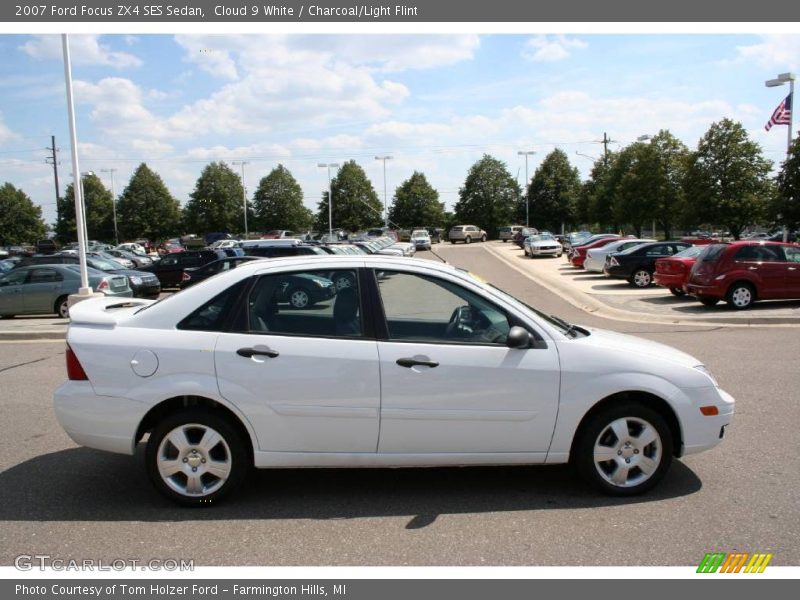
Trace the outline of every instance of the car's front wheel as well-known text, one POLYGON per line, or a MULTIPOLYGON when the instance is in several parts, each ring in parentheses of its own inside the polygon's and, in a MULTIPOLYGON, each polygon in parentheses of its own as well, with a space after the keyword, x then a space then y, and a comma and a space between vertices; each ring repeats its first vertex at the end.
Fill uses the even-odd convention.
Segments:
POLYGON ((606 493, 621 496, 629 496, 642 493, 654 487, 668 470, 672 460, 673 442, 669 428, 662 416, 643 404, 627 402, 618 406, 610 406, 593 415, 580 431, 573 450, 573 463, 582 477, 597 488, 606 493))
POLYGON ((217 501, 236 487, 242 482, 250 466, 250 458, 242 436, 227 418, 210 410, 201 408, 182 409, 169 415, 157 425, 150 435, 145 452, 146 467, 151 480, 158 491, 170 499, 184 505, 197 506, 209 505, 217 501))
POLYGON ((309 307, 312 303, 310 294, 305 288, 294 288, 288 293, 289 302, 293 308, 302 309, 309 307))
POLYGON ((677 297, 681 297, 685 296, 685 292, 680 288, 679 288, 674 287, 670 288, 671 295, 672 294, 677 297))
POLYGON ((61 318, 69 318, 69 305, 67 296, 62 296, 57 299, 54 306, 54 312, 61 318))
POLYGON ((486 235, 482 235, 480 241, 482 242, 486 242, 487 238, 486 235))
POLYGON ((470 236, 467 236, 464 241, 465 241, 466 244, 471 244, 472 240, 470 236))

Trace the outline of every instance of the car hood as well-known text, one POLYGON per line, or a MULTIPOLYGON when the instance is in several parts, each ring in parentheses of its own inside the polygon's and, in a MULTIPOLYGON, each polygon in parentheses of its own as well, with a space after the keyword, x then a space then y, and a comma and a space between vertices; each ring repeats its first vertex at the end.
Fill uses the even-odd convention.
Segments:
POLYGON ((652 358, 661 361, 667 361, 689 367, 695 367, 703 362, 690 355, 665 344, 634 336, 601 329, 586 328, 592 335, 569 342, 583 343, 592 345, 612 353, 624 352, 652 358))

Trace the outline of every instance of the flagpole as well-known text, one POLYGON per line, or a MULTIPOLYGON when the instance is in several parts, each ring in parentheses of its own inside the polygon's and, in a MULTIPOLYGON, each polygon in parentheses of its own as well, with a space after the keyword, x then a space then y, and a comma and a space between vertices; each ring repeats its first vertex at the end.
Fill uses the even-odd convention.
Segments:
MULTIPOLYGON (((794 85, 795 79, 793 75, 789 78, 790 94, 789 93, 791 110, 789 112, 789 118, 787 140, 787 149, 786 160, 788 161, 790 157, 791 147, 792 143, 794 104, 794 85)), ((784 222, 783 233, 783 242, 788 243, 789 231, 788 226, 784 222)))

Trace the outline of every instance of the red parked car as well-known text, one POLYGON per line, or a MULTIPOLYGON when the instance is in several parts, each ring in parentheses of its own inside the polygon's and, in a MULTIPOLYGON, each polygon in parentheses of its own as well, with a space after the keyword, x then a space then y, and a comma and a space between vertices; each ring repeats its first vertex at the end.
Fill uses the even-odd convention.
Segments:
POLYGON ((705 245, 697 245, 686 249, 672 256, 658 259, 655 263, 655 269, 653 280, 656 285, 668 288, 673 295, 678 296, 684 296, 686 293, 683 288, 687 284, 691 269, 695 263, 697 258, 705 249, 705 245))
POLYGON ((589 249, 596 248, 604 246, 613 241, 620 239, 621 236, 614 234, 602 234, 597 236, 593 236, 584 244, 571 247, 568 259, 574 267, 584 269, 584 263, 589 249))
POLYGON ((747 309, 757 300, 782 299, 800 299, 800 247, 793 244, 764 241, 739 241, 725 244, 714 244, 706 247, 692 268, 685 290, 691 295, 697 297, 705 306, 712 306, 724 298, 733 309, 747 309))

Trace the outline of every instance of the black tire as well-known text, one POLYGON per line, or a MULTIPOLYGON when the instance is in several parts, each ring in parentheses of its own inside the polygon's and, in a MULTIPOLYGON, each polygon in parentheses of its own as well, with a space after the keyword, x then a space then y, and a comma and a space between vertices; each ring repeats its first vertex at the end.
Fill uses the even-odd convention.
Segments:
POLYGON ((466 236, 465 240, 465 244, 471 244, 472 240, 470 236, 466 236))
POLYGON ((16 316, 12 314, 7 314, 5 315, 0 315, 0 319, 12 319, 16 316))
POLYGON ((509 240, 506 239, 503 239, 502 242, 505 243, 509 240))
MULTIPOLYGON (((146 469, 153 485, 159 492, 171 500, 180 504, 193 507, 208 506, 214 504, 241 484, 250 468, 251 460, 246 441, 238 430, 226 416, 207 408, 195 407, 182 409, 168 415, 158 423, 151 433, 146 448, 145 455, 146 469), (166 482, 159 469, 160 457, 169 456, 168 452, 175 452, 176 448, 168 444, 161 447, 167 436, 176 429, 188 425, 197 425, 213 429, 221 438, 223 443, 218 443, 209 456, 230 461, 229 474, 223 482, 215 487, 214 475, 202 475, 208 483, 209 489, 208 493, 201 492, 193 495, 187 495, 178 491, 181 486, 181 473, 176 473, 169 479, 172 484, 166 482)), ((203 430, 199 427, 186 429, 191 433, 203 430)), ((175 460, 180 460, 181 453, 177 452, 175 460)), ((187 461, 185 469, 191 468, 187 461)), ((208 456, 205 452, 200 456, 208 456)), ((184 474, 183 479, 189 479, 184 474)))
POLYGON ((54 304, 54 311, 58 316, 60 318, 69 318, 68 296, 60 296, 54 304))
POLYGON ((702 304, 707 307, 712 307, 716 305, 719 301, 719 299, 718 298, 710 297, 700 297, 699 299, 702 304))
POLYGON ((338 273, 334 275, 334 284, 337 292, 348 287, 353 287, 355 284, 355 280, 353 276, 349 273, 338 273))
POLYGON ((744 282, 737 282, 730 286, 726 296, 726 301, 731 308, 738 310, 744 310, 750 308, 756 300, 756 290, 750 283, 744 282))
POLYGON ((632 276, 628 279, 629 283, 635 287, 642 289, 649 287, 652 283, 653 275, 648 269, 640 268, 635 270, 632 276))
POLYGON ((450 240, 451 244, 455 245, 454 244, 456 243, 455 240, 450 240))
POLYGON ((487 238, 486 235, 482 235, 484 236, 481 236, 481 240, 479 241, 483 242, 481 243, 486 242, 487 238))
POLYGON ((312 295, 306 288, 300 287, 294 287, 286 292, 286 299, 293 308, 298 309, 303 309, 311 307, 314 303, 312 295), (305 297, 305 301, 301 300, 305 297))
MULTIPOLYGON (((641 494, 653 488, 664 476, 670 467, 673 456, 673 440, 669 427, 661 415, 643 404, 632 401, 606 407, 592 416, 581 426, 573 446, 571 462, 582 478, 597 489, 609 495, 630 496, 641 494), (611 424, 624 419, 631 434, 632 446, 628 447, 614 435, 610 428, 611 424), (655 440, 637 449, 636 438, 637 428, 644 424, 652 427, 657 435, 655 440), (621 463, 624 459, 629 465, 625 485, 618 485, 610 481, 620 468, 627 468, 621 463), (599 447, 608 447, 611 458, 606 461, 595 461, 595 444, 599 447), (644 464, 644 458, 650 458, 654 468, 649 475, 636 464, 644 464), (644 478, 639 483, 637 478, 644 478)), ((639 435, 645 430, 638 429, 639 435)), ((626 472, 620 471, 620 476, 626 472)))
POLYGON ((673 287, 674 288, 669 288, 669 290, 674 296, 678 297, 682 297, 686 294, 681 288, 677 288, 673 287))

